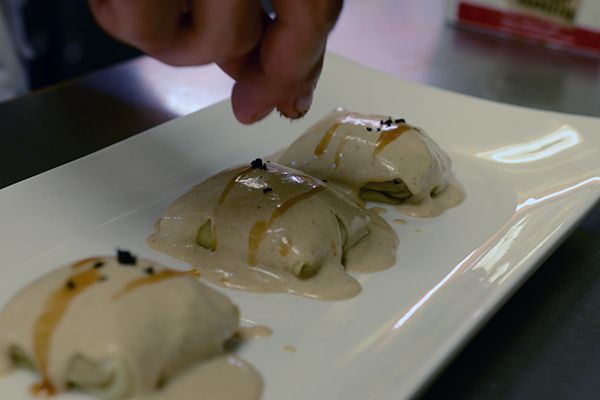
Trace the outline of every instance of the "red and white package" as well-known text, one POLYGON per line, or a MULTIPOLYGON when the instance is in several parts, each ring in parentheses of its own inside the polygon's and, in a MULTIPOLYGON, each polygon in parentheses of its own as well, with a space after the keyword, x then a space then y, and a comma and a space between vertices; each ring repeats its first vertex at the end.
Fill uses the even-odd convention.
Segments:
POLYGON ((448 19, 459 26, 486 32, 546 46, 600 57, 600 0, 448 0, 448 19))

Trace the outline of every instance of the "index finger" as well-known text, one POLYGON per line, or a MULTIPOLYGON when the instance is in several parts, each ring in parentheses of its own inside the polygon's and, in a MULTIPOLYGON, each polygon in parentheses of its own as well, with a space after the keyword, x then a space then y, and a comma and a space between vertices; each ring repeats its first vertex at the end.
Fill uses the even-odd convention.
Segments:
POLYGON ((234 66, 225 63, 221 66, 237 80, 232 95, 232 103, 236 116, 241 122, 250 123, 263 116, 276 107, 287 116, 296 117, 303 115, 309 108, 312 94, 319 73, 328 33, 334 25, 342 6, 342 0, 274 0, 272 3, 277 15, 276 19, 268 24, 256 54, 248 63, 236 71, 234 66))

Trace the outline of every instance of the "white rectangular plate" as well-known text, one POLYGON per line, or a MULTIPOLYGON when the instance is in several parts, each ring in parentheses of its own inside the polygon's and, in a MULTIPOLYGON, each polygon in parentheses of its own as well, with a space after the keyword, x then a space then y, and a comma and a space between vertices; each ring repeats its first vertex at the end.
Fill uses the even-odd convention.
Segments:
MULTIPOLYGON (((456 174, 468 192, 465 203, 435 219, 419 220, 401 216, 391 207, 383 216, 389 221, 405 218, 407 225, 393 224, 401 238, 397 265, 384 272, 359 276, 364 291, 357 298, 341 302, 322 302, 284 294, 259 294, 225 291, 241 308, 243 320, 271 327, 275 332, 271 338, 254 340, 242 348, 240 354, 258 368, 265 380, 264 399, 398 399, 413 396, 542 262, 593 206, 600 195, 600 120, 518 108, 407 83, 329 55, 312 110, 304 120, 292 123, 274 116, 249 128, 235 123, 227 102, 160 126, 98 152, 0 191, 0 306, 31 280, 76 258, 112 253, 117 246, 132 250, 142 256, 183 268, 185 264, 153 251, 144 242, 153 225, 170 202, 196 184, 219 170, 283 148, 305 129, 336 106, 405 118, 411 123, 422 127, 453 157, 456 174), (295 353, 283 350, 287 345, 295 347, 295 353)), ((0 398, 25 398, 31 375, 19 373, 0 380, 0 398)), ((85 398, 77 394, 63 398, 85 398)))

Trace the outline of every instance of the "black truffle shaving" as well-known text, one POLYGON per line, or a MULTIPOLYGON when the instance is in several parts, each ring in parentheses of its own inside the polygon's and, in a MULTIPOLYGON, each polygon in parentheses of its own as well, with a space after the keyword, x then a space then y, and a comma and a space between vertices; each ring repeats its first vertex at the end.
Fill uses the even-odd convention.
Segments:
POLYGON ((265 194, 273 191, 273 189, 269 187, 263 189, 263 193, 265 193, 265 194))
POLYGON ((401 119, 397 119, 393 122, 396 123, 406 123, 406 120, 402 118, 401 119))
POLYGON ((144 273, 146 273, 148 275, 154 275, 155 271, 153 266, 150 266, 144 269, 144 273))
POLYGON ((370 132, 370 131, 374 130, 370 127, 367 127, 366 130, 370 132))
POLYGON ((251 168, 256 169, 261 169, 266 170, 267 168, 266 164, 265 164, 261 158, 257 158, 251 162, 251 168))
POLYGON ((120 264, 127 265, 136 265, 137 261, 137 257, 135 256, 130 252, 126 250, 117 249, 117 259, 120 264))
POLYGON ((96 269, 102 268, 105 264, 103 261, 96 261, 98 262, 94 263, 93 268, 96 269))

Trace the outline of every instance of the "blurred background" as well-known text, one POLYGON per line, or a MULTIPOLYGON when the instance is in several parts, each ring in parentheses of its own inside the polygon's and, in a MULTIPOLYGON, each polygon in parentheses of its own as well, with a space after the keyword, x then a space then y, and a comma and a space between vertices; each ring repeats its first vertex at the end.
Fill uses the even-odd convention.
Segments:
POLYGON ((112 39, 100 29, 93 19, 86 1, 80 0, 63 0, 41 1, 19 0, 0 0, 0 102, 21 94, 29 89, 35 90, 138 56, 139 52, 112 39))
MULTIPOLYGON (((600 56, 600 0, 422 0, 415 4, 407 0, 378 0, 368 1, 346 0, 343 13, 329 41, 330 49, 344 56, 404 78, 478 96, 525 106, 596 116, 600 92, 586 91, 586 98, 579 100, 581 91, 591 85, 599 87, 597 60, 600 56), (443 20, 449 21, 451 26, 458 26, 484 35, 464 34, 448 27, 443 20), (578 54, 561 55, 533 48, 542 46, 578 54), (491 35, 514 39, 517 44, 509 45, 504 41, 488 39, 491 35), (380 22, 362 30, 368 20, 380 22), (536 46, 519 46, 525 43, 536 46), (474 74, 482 78, 474 80, 474 74)), ((97 26, 85 0, 0 0, 0 103, 33 90, 38 90, 138 56, 141 52, 113 40, 97 26)), ((272 10, 269 0, 260 0, 266 10, 272 10)), ((185 111, 198 109, 195 105, 185 111)))

